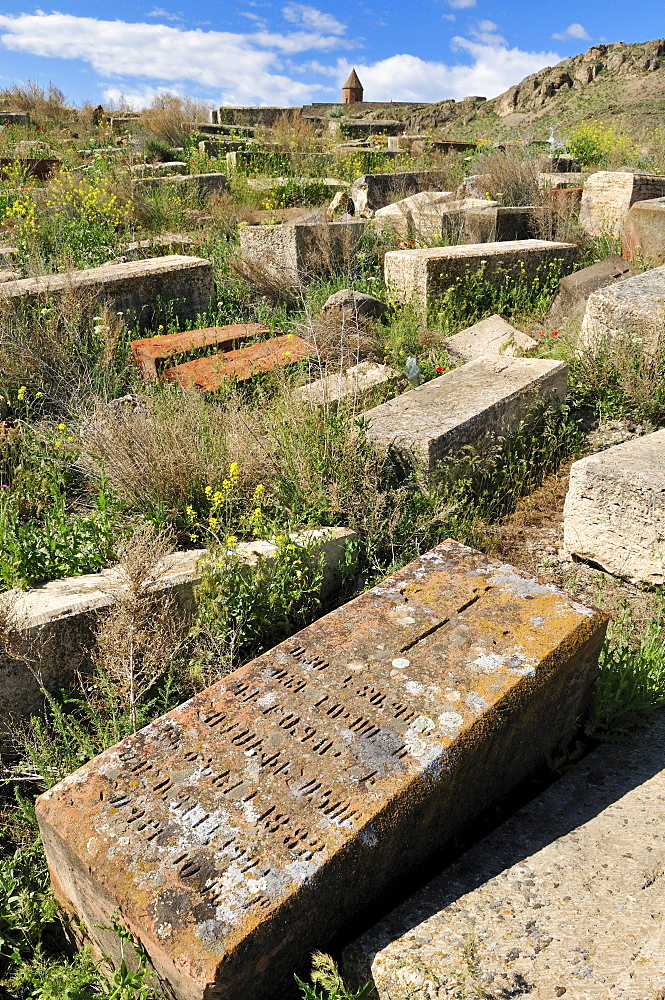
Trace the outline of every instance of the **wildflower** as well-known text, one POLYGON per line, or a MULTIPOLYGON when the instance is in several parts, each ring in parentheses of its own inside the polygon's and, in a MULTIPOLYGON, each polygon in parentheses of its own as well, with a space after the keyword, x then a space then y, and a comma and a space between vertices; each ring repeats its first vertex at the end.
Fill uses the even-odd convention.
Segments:
POLYGON ((542 337, 546 336, 545 335, 545 332, 543 331, 544 332, 540 332, 539 336, 542 337))
POLYGON ((41 398, 43 397, 43 393, 41 392, 37 392, 35 395, 35 399, 41 398))
POLYGON ((259 500, 265 492, 265 488, 263 484, 258 484, 254 492, 253 496, 255 500, 259 500))
POLYGON ((60 448, 62 445, 62 441, 60 440, 56 440, 55 442, 55 446, 56 448, 60 448))
POLYGON ((60 431, 64 431, 66 430, 66 426, 64 423, 60 423, 58 426, 58 430, 60 431))
POLYGON ((553 331, 551 334, 552 337, 555 337, 559 335, 559 331, 553 331))
POLYGON ((445 372, 445 367, 441 366, 437 366, 435 370, 439 373, 445 372))
POLYGON ((21 386, 18 390, 17 395, 17 399, 22 402, 25 398, 27 390, 27 386, 21 386))
POLYGON ((227 546, 232 547, 234 547, 238 545, 238 538, 232 535, 227 537, 226 542, 227 546))

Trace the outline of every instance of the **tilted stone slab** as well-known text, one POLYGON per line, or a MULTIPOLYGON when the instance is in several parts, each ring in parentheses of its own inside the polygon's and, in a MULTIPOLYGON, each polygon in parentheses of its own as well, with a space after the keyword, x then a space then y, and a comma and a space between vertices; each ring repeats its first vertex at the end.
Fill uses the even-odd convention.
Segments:
POLYGON ((345 262, 350 263, 365 232, 366 223, 360 219, 349 222, 335 222, 316 224, 285 223, 274 225, 246 226, 240 229, 241 255, 250 272, 250 276, 259 284, 263 282, 282 284, 291 287, 302 285, 324 272, 334 269, 345 262))
POLYGON ((630 209, 624 220, 622 240, 622 257, 628 261, 643 262, 651 266, 665 264, 665 197, 636 202, 630 209))
POLYGON ((367 905, 397 874, 416 864, 538 765, 557 743, 586 704, 604 631, 604 619, 556 590, 456 542, 449 540, 342 608, 336 610, 100 756, 40 797, 36 807, 56 895, 66 908, 77 913, 102 950, 118 959, 118 937, 102 929, 118 911, 178 1000, 276 1000, 293 987, 293 971, 304 966, 313 948, 323 946, 353 912, 367 905))
POLYGON ((564 549, 580 558, 597 564, 609 572, 637 583, 665 584, 665 429, 634 439, 573 463, 564 508, 564 549))
POLYGON ((541 240, 524 240, 407 250, 388 251, 385 256, 384 267, 386 285, 401 302, 414 302, 423 308, 430 304, 434 297, 453 285, 458 279, 463 280, 481 270, 488 280, 514 279, 531 281, 550 266, 560 266, 565 274, 572 270, 578 253, 577 246, 541 240))
MULTIPOLYGON (((13 623, 19 648, 23 637, 30 647, 30 667, 7 650, 0 652, 0 758, 16 752, 12 743, 18 729, 44 710, 42 687, 52 691, 63 685, 75 683, 78 671, 90 669, 91 633, 100 613, 105 611, 115 602, 114 594, 122 584, 123 577, 115 566, 101 572, 56 580, 22 592, 7 592, 0 596, 0 601, 13 623)), ((165 558, 153 571, 154 590, 174 599, 178 607, 189 614, 196 606, 196 587, 201 579, 201 562, 207 555, 205 548, 174 552, 165 558)), ((339 568, 346 544, 356 535, 351 529, 326 527, 291 534, 294 545, 306 546, 324 557, 323 599, 327 599, 339 589, 341 577, 339 568)), ((233 550, 246 566, 255 566, 259 559, 273 561, 279 549, 273 542, 262 540, 253 542, 240 542, 233 550)))
POLYGON ((355 212, 357 216, 370 216, 377 210, 395 201, 421 192, 443 190, 450 176, 444 171, 430 170, 417 172, 367 174, 355 179, 351 189, 351 198, 354 204, 355 212))
POLYGON ((198 313, 206 312, 214 300, 215 288, 213 265, 207 260, 191 256, 170 255, 140 261, 110 265, 58 274, 6 282, 0 286, 0 300, 17 305, 29 305, 41 299, 60 299, 71 294, 81 293, 88 296, 96 302, 108 300, 116 311, 140 313, 142 318, 149 318, 158 307, 158 302, 173 301, 175 314, 182 320, 194 319, 198 313))
POLYGON ((631 340, 642 344, 648 354, 655 355, 659 350, 665 334, 665 264, 595 291, 588 298, 582 325, 582 342, 587 347, 593 349, 611 346, 613 341, 631 340))
POLYGON ((189 196, 204 202, 214 195, 223 193, 227 187, 227 179, 225 174, 212 172, 201 174, 193 174, 186 176, 169 176, 140 178, 132 181, 132 190, 148 193, 159 190, 173 191, 181 197, 189 196))
POLYGON ((548 314, 548 318, 559 320, 565 318, 582 321, 589 296, 596 290, 641 273, 620 257, 614 256, 560 278, 557 291, 548 314))
POLYGON ((313 346, 296 335, 289 334, 273 338, 251 345, 182 363, 166 369, 161 374, 162 379, 179 384, 184 388, 214 392, 225 382, 233 379, 241 381, 256 375, 293 364, 310 356, 314 351, 313 346))
POLYGON ((318 406, 336 406, 341 402, 358 403, 373 395, 379 394, 383 390, 384 394, 397 387, 401 378, 400 373, 387 366, 367 361, 310 383, 299 390, 299 394, 303 401, 318 406))
POLYGON ((271 330, 263 324, 237 324, 179 332, 175 334, 162 335, 134 340, 130 344, 133 356, 145 380, 158 379, 157 361, 167 359, 176 354, 213 345, 219 345, 224 350, 231 350, 239 343, 257 336, 270 334, 271 330))
POLYGON ((515 432, 520 422, 535 408, 564 400, 567 386, 567 365, 562 362, 540 359, 491 356, 478 358, 364 413, 367 437, 381 450, 389 454, 403 467, 419 464, 432 472, 438 461, 467 445, 481 451, 486 443, 515 432))
POLYGON ((599 171, 590 175, 584 184, 579 217, 581 225, 588 234, 598 236, 607 233, 621 238, 624 219, 633 203, 665 196, 665 176, 637 172, 599 171))
POLYGON ((442 341, 446 351, 454 357, 468 361, 487 355, 499 355, 512 356, 531 352, 536 349, 537 343, 532 338, 515 328, 500 316, 495 314, 442 341))
POLYGON ((447 1000, 458 996, 502 998, 528 996, 529 1000, 643 1000, 662 996, 665 940, 661 915, 665 909, 665 881, 662 877, 665 822, 662 805, 665 795, 665 717, 661 713, 647 730, 642 730, 629 745, 605 745, 591 753, 556 782, 346 949, 342 971, 351 982, 374 982, 376 1000, 447 1000))

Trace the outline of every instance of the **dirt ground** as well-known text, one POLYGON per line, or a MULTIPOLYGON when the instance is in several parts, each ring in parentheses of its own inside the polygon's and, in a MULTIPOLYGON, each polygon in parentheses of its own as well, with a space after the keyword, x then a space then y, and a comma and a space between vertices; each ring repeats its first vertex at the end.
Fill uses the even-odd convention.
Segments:
MULTIPOLYGON (((614 618, 626 608, 630 608, 636 621, 652 618, 661 598, 654 589, 637 586, 606 573, 600 568, 574 559, 563 550, 563 507, 567 491, 571 462, 567 462, 535 492, 519 501, 515 511, 497 530, 492 540, 492 554, 538 577, 541 581, 557 585, 587 605, 603 609, 614 618)), ((588 436, 586 453, 592 454, 648 432, 653 429, 623 421, 608 421, 593 429, 588 436)))

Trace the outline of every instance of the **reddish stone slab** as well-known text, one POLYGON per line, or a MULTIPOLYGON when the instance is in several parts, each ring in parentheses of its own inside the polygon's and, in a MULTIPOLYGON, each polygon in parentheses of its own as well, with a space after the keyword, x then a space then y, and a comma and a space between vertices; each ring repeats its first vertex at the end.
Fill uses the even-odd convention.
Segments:
POLYGON ((228 379, 244 380, 256 374, 266 372, 278 367, 282 367, 308 357, 313 349, 311 345, 296 335, 283 335, 257 344, 184 363, 165 370, 162 374, 163 379, 200 391, 215 391, 228 379))
POLYGON ((566 217, 579 210, 582 198, 583 188, 555 188, 546 190, 546 198, 549 207, 556 216, 566 217))
POLYGON ((604 616, 577 604, 561 592, 463 545, 447 541, 345 606, 341 607, 99 756, 39 798, 37 812, 55 893, 65 908, 77 914, 102 950, 118 959, 118 940, 103 928, 118 911, 178 1000, 277 1000, 293 982, 293 971, 304 966, 313 947, 323 947, 353 912, 366 907, 397 874, 418 863, 545 759, 586 705, 604 631, 604 616))
POLYGON ((233 348, 236 343, 270 333, 271 329, 264 324, 238 324, 186 331, 171 335, 156 336, 138 339, 131 342, 131 350, 144 378, 149 380, 158 378, 156 361, 168 358, 175 354, 215 344, 220 346, 225 351, 233 348))

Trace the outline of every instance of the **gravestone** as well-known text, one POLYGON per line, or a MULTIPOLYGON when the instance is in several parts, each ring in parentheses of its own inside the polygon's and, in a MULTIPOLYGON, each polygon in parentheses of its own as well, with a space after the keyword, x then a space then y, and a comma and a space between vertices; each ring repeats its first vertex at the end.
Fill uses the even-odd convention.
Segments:
POLYGON ((38 799, 37 812, 55 893, 66 910, 76 913, 100 948, 118 962, 120 941, 108 928, 116 911, 145 949, 150 961, 177 1000, 276 1000, 293 987, 293 973, 361 907, 365 907, 400 873, 418 863, 542 762, 586 706, 604 632, 604 616, 574 602, 561 591, 450 540, 91 761, 38 799))
POLYGON ((166 162, 146 163, 139 163, 130 165, 129 169, 131 174, 135 177, 140 178, 146 178, 162 176, 186 176, 189 172, 189 164, 183 161, 164 161, 166 162))
POLYGON ((584 184, 580 213, 580 223, 587 233, 596 237, 606 233, 621 238, 624 219, 634 202, 665 197, 665 176, 637 172, 599 171, 590 175, 584 184))
POLYGON ((650 266, 665 264, 665 197, 637 202, 631 207, 624 220, 622 240, 622 257, 628 261, 641 261, 650 266))
POLYGON ((227 182, 225 174, 219 173, 206 173, 183 176, 146 177, 132 180, 132 189, 138 192, 149 193, 157 190, 172 191, 180 197, 190 197, 202 202, 207 201, 214 195, 223 193, 227 187, 227 182))
POLYGON ((380 450, 387 453, 404 469, 418 464, 431 472, 438 462, 466 445, 481 453, 486 446, 515 432, 520 422, 534 409, 564 400, 567 386, 567 365, 562 362, 542 359, 498 357, 478 358, 364 413, 367 438, 380 450))
POLYGON ((469 361, 487 355, 498 355, 511 356, 532 352, 538 345, 533 339, 509 324, 500 316, 495 314, 442 341, 442 345, 453 358, 469 361))
POLYGON ((623 443, 575 462, 571 468, 569 487, 564 507, 564 548, 577 557, 594 563, 611 573, 637 583, 656 585, 665 584, 665 429, 623 443))
POLYGON ((361 402, 372 396, 381 398, 381 392, 384 398, 388 391, 397 387, 401 377, 398 372, 387 366, 368 361, 363 362, 305 385, 299 391, 300 399, 315 406, 335 406, 344 401, 352 404, 361 402))
POLYGON ((142 320, 148 320, 165 301, 172 302, 175 315, 182 321, 195 319, 197 314, 206 311, 214 301, 215 287, 213 268, 209 261, 192 256, 168 255, 161 257, 126 263, 105 265, 95 268, 6 282, 0 287, 0 300, 18 306, 29 305, 40 300, 62 300, 73 294, 89 296, 92 302, 109 301, 116 311, 138 313, 142 320))
POLYGON ((587 348, 596 349, 611 345, 616 341, 628 340, 640 344, 648 355, 655 356, 662 346, 665 333, 665 264, 651 270, 638 274, 597 290, 589 296, 582 324, 582 342, 587 348))
POLYGON ((238 343, 262 335, 267 335, 272 331, 263 324, 235 324, 221 327, 206 328, 181 332, 176 334, 162 335, 134 340, 130 345, 132 353, 144 379, 153 380, 158 378, 157 361, 165 360, 176 354, 217 344, 225 350, 234 349, 238 343))
MULTIPOLYGON (((6 592, 0 596, 14 622, 15 644, 0 651, 0 760, 16 756, 16 734, 29 723, 31 717, 42 715, 44 706, 43 689, 53 692, 77 683, 77 675, 89 673, 94 630, 102 615, 110 608, 123 577, 116 566, 97 573, 55 580, 21 592, 6 592), (26 641, 30 656, 29 665, 15 655, 22 646, 26 641)), ((172 552, 153 571, 154 591, 174 600, 178 608, 188 614, 196 608, 198 587, 202 577, 201 561, 208 555, 204 548, 172 552)), ((342 580, 341 566, 347 543, 356 536, 350 529, 325 527, 292 533, 289 538, 294 545, 305 546, 323 559, 322 599, 327 600, 339 590, 342 580)), ((268 540, 239 542, 232 551, 244 565, 255 566, 259 559, 270 564, 277 555, 279 546, 268 540)))
POLYGON ((374 174, 367 174, 355 179, 351 189, 351 198, 354 204, 356 216, 369 217, 377 210, 400 198, 404 198, 419 192, 443 190, 448 176, 444 171, 429 171, 374 174))
POLYGON ((578 253, 575 245, 541 240, 525 240, 418 249, 389 251, 385 254, 384 265, 385 282, 398 301, 406 303, 413 301, 422 309, 426 308, 437 295, 454 285, 458 280, 462 281, 482 270, 484 277, 490 281, 519 279, 527 283, 544 274, 549 267, 560 266, 564 274, 572 270, 578 253))
POLYGON ((566 318, 577 321, 582 321, 589 296, 599 289, 641 273, 620 257, 614 256, 560 278, 557 291, 548 314, 548 319, 557 321, 566 318))
POLYGON ((567 771, 562 777, 355 941, 344 953, 343 972, 349 983, 374 983, 374 1000, 448 1000, 453 997, 518 998, 533 1000, 641 1000, 663 997, 663 913, 665 906, 663 858, 665 779, 665 716, 661 713, 628 744, 603 744, 567 771))
POLYGON ((489 201, 469 208, 464 215, 464 228, 470 243, 487 243, 530 240, 538 237, 542 232, 544 219, 542 210, 535 206, 500 206, 489 201))
POLYGON ((243 226, 240 231, 241 254, 251 280, 260 285, 294 288, 306 283, 316 276, 345 264, 350 264, 364 234, 367 223, 361 219, 345 222, 322 222, 318 224, 285 223, 275 225, 243 226))
POLYGON ((313 346, 296 335, 289 334, 276 337, 251 345, 182 363, 166 369, 160 374, 163 380, 179 384, 184 388, 213 392, 220 388, 224 382, 231 380, 242 381, 251 377, 304 360, 314 352, 313 346))

